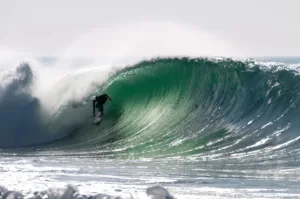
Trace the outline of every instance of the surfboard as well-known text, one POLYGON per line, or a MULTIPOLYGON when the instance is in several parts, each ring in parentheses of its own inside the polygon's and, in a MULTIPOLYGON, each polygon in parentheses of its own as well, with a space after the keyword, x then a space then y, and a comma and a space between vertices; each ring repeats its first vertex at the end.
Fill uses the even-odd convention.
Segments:
POLYGON ((101 113, 99 112, 97 112, 94 118, 94 124, 99 125, 101 122, 103 118, 102 116, 101 118, 101 113))

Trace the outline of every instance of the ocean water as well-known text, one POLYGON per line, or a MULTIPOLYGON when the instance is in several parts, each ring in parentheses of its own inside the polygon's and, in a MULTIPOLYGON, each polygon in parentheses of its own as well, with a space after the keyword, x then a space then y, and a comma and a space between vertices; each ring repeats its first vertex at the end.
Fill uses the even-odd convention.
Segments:
POLYGON ((300 198, 299 146, 300 142, 300 93, 299 58, 258 58, 252 59, 172 57, 174 58, 157 58, 123 66, 91 66, 73 70, 53 69, 57 58, 36 58, 20 62, 14 62, 13 67, 4 67, 0 72, 1 86, 0 97, 0 190, 3 198, 145 198, 161 199, 182 198, 273 198, 300 198), (106 92, 113 100, 104 105, 105 118, 99 126, 93 125, 92 110, 92 100, 94 96, 106 92))

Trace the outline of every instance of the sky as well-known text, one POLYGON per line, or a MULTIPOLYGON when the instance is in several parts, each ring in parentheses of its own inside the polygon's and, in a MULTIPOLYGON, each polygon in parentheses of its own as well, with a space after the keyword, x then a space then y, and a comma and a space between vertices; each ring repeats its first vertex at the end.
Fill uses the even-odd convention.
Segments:
POLYGON ((106 57, 121 56, 131 56, 137 53, 144 56, 167 55, 184 55, 199 56, 203 55, 216 56, 300 56, 300 28, 299 24, 300 14, 298 10, 300 2, 296 0, 205 0, 180 0, 151 0, 146 1, 140 0, 112 0, 108 1, 98 0, 28 0, 24 1, 10 0, 0 0, 0 56, 7 56, 11 52, 33 56, 102 56, 106 57))

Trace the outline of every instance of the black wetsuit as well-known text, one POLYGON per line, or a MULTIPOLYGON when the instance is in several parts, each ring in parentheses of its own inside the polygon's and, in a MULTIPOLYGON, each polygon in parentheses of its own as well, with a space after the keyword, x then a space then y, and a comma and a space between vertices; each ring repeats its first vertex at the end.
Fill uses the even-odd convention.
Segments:
POLYGON ((95 106, 101 113, 101 116, 103 116, 103 105, 106 103, 107 99, 111 100, 109 96, 106 94, 102 94, 104 95, 96 96, 96 98, 93 103, 96 103, 95 106))

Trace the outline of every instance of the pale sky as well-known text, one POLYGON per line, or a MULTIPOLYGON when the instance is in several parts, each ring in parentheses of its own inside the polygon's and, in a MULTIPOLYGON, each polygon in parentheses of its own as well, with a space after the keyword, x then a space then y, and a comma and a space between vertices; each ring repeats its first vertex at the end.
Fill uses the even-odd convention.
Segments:
POLYGON ((124 55, 125 52, 140 53, 146 56, 160 52, 157 54, 178 54, 183 53, 195 55, 199 54, 235 56, 300 56, 300 10, 300 1, 296 0, 197 0, 150 0, 146 1, 140 0, 81 0, 0 0, 0 53, 8 49, 33 56, 87 55, 96 56, 106 55, 106 50, 124 55))

